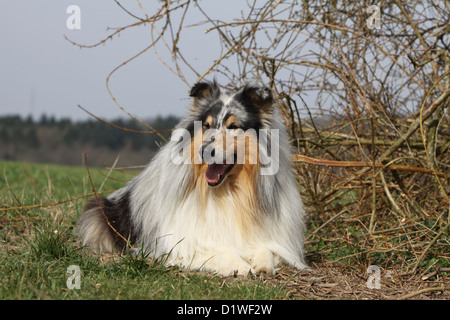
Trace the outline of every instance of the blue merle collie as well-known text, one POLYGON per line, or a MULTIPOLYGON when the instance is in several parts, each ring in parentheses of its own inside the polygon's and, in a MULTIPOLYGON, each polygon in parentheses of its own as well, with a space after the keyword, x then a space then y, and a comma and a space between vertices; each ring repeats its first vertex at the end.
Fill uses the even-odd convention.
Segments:
POLYGON ((235 93, 222 92, 216 82, 203 81, 196 84, 190 91, 193 102, 188 114, 176 127, 170 140, 139 175, 106 198, 97 197, 88 203, 77 227, 81 242, 98 252, 115 252, 122 251, 129 247, 154 257, 165 257, 166 265, 176 265, 189 269, 213 271, 223 275, 265 272, 274 274, 278 265, 283 262, 299 269, 306 268, 303 253, 304 210, 291 165, 291 149, 286 131, 269 89, 248 84, 235 93))

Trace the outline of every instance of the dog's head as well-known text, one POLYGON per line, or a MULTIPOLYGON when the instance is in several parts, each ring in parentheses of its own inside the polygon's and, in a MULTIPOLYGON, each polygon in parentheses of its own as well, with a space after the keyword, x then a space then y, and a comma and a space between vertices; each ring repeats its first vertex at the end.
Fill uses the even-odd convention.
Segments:
POLYGON ((249 169, 259 165, 260 158, 258 141, 260 129, 268 129, 268 122, 273 112, 273 98, 271 90, 265 87, 260 87, 252 85, 245 85, 242 89, 235 93, 222 92, 216 82, 203 81, 194 85, 189 93, 193 100, 193 106, 191 110, 195 115, 196 122, 201 123, 201 127, 196 129, 192 124, 193 140, 191 144, 193 161, 201 166, 208 185, 213 187, 221 185, 227 179, 232 182, 232 177, 237 175, 245 168, 249 169))

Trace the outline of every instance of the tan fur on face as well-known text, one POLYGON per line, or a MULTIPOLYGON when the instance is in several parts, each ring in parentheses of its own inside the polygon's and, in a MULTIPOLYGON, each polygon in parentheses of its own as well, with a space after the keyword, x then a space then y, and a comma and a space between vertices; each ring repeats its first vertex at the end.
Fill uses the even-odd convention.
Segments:
MULTIPOLYGON (((259 158, 257 155, 257 143, 256 138, 252 135, 246 135, 245 137, 234 141, 234 152, 237 152, 237 143, 245 143, 245 164, 239 164, 237 162, 219 186, 214 187, 209 186, 205 178, 205 174, 208 167, 207 163, 198 164, 194 164, 193 184, 192 185, 196 192, 198 201, 200 207, 206 210, 208 199, 212 197, 219 207, 224 208, 224 214, 232 215, 229 219, 234 219, 238 227, 243 235, 250 234, 258 224, 258 220, 256 214, 258 210, 257 205, 257 197, 255 181, 259 166, 259 158), (250 164, 250 157, 252 154, 257 160, 257 164, 250 164)), ((195 141, 201 141, 203 133, 200 129, 191 141, 191 155, 192 163, 199 162, 200 158, 199 153, 199 149, 194 147, 195 141)), ((224 131, 223 139, 225 148, 226 135, 224 131)), ((200 215, 208 214, 208 212, 199 212, 200 215)))
POLYGON ((212 127, 213 121, 213 117, 210 115, 208 115, 208 116, 204 122, 203 125, 203 129, 208 128, 206 127, 210 128, 212 127))
POLYGON ((227 129, 230 125, 232 125, 233 124, 237 126, 237 117, 233 115, 230 116, 226 119, 225 124, 224 124, 227 129))

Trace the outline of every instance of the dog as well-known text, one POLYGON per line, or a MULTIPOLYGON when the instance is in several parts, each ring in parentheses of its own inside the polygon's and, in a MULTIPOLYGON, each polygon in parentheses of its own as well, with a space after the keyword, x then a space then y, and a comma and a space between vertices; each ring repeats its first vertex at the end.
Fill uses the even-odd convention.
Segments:
POLYGON ((222 275, 260 273, 275 274, 278 267, 282 262, 298 269, 308 268, 305 263, 303 241, 305 212, 291 164, 291 148, 286 130, 270 89, 251 84, 246 85, 235 93, 223 92, 215 81, 200 81, 191 88, 192 105, 187 115, 175 128, 170 139, 153 158, 145 169, 122 188, 114 192, 107 198, 96 197, 87 204, 78 224, 78 232, 81 243, 97 252, 117 252, 132 248, 155 258, 163 257, 166 265, 195 270, 211 271, 222 275))

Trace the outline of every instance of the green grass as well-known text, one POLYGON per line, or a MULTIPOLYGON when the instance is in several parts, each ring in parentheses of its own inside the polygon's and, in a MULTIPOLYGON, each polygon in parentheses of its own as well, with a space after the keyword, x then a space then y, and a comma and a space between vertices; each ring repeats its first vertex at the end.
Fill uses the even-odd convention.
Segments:
MULTIPOLYGON (((72 199, 92 192, 86 169, 81 167, 29 164, 16 162, 0 161, 0 208, 17 208, 0 212, 0 299, 279 299, 286 296, 287 290, 282 283, 265 283, 257 278, 224 278, 199 272, 187 272, 178 268, 165 266, 146 257, 130 255, 101 257, 93 254, 85 248, 80 247, 75 231, 76 222, 87 199, 83 198, 58 204, 54 203, 72 199), (66 269, 71 265, 79 266, 81 273, 81 289, 68 289, 66 284, 69 276, 66 269), (35 205, 44 205, 39 207, 26 208, 35 205)), ((90 171, 94 186, 98 190, 105 180, 103 190, 113 190, 122 187, 124 182, 105 178, 107 171, 91 168, 90 171)), ((125 173, 113 172, 113 178, 121 180, 129 180, 132 176, 125 173)))

